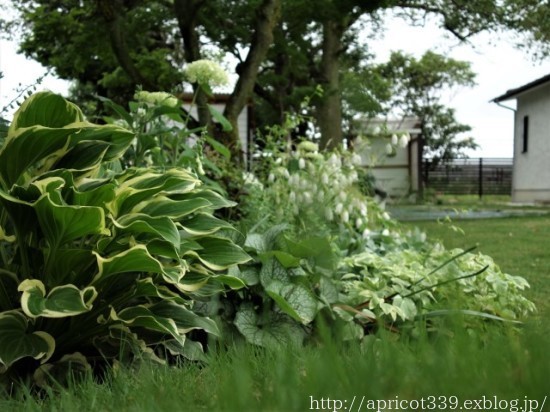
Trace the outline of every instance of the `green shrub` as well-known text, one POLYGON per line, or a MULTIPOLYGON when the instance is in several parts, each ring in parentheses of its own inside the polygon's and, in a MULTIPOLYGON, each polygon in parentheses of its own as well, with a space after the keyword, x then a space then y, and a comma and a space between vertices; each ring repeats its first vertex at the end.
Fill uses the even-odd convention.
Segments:
POLYGON ((239 284, 238 280, 219 272, 235 264, 245 262, 250 258, 223 233, 232 229, 229 224, 213 216, 213 210, 234 205, 212 190, 204 189, 196 175, 184 169, 132 168, 119 172, 109 170, 135 141, 133 133, 113 125, 98 126, 87 122, 78 107, 49 91, 30 96, 15 115, 0 153, 0 378, 5 384, 15 377, 33 376, 39 381, 69 367, 83 370, 113 359, 126 360, 141 356, 161 360, 166 354, 181 355, 194 359, 201 357, 202 346, 187 337, 189 330, 200 329, 216 335, 218 330, 213 320, 199 316, 192 311, 193 297, 223 290, 225 283, 239 284))

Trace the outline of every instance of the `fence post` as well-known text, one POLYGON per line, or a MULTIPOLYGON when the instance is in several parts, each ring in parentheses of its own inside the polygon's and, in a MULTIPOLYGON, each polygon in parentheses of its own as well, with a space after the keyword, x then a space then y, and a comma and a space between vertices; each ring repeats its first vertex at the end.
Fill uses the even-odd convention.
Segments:
POLYGON ((483 194, 483 158, 480 157, 479 160, 479 197, 481 201, 483 194))

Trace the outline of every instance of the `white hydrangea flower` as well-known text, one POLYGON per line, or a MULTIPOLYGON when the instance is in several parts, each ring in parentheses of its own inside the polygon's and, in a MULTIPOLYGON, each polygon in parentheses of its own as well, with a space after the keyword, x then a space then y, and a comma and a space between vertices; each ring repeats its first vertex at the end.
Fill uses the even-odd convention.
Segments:
POLYGON ((335 212, 338 214, 341 214, 343 210, 343 205, 342 203, 338 203, 335 208, 335 212))
POLYGON ((328 221, 332 221, 334 217, 333 212, 331 208, 326 208, 325 211, 325 217, 328 221))
POLYGON ((168 93, 164 92, 156 92, 140 91, 135 94, 134 98, 139 101, 152 105, 160 105, 170 107, 177 107, 179 104, 179 100, 174 96, 168 93))
POLYGON ((367 227, 362 233, 362 237, 365 239, 366 239, 370 236, 371 232, 367 227))
POLYGON ((344 203, 347 199, 347 193, 343 191, 339 193, 340 200, 341 199, 344 203))
POLYGON ((269 183, 273 183, 275 180, 275 175, 272 173, 270 173, 268 177, 268 181, 269 183))
POLYGON ((207 84, 212 87, 221 86, 228 84, 229 80, 228 74, 225 71, 218 63, 210 60, 203 59, 192 62, 188 65, 185 71, 187 79, 190 83, 197 83, 201 85, 207 84))
POLYGON ((386 153, 387 155, 391 155, 393 152, 393 148, 391 144, 392 143, 388 143, 386 146, 386 153))
POLYGON ((323 173, 321 179, 321 180, 324 185, 328 185, 329 181, 329 178, 327 174, 325 173, 323 173))
POLYGON ((384 236, 389 236, 390 234, 389 230, 388 229, 384 229, 381 234, 384 236))
POLYGON ((382 215, 382 218, 385 220, 390 220, 390 215, 386 212, 385 211, 382 215))
POLYGON ((306 166, 305 159, 303 158, 299 158, 298 163, 300 169, 304 169, 306 166))
POLYGON ((395 146, 397 145, 399 140, 397 135, 395 134, 394 133, 391 137, 391 143, 394 147, 395 146))
POLYGON ((352 164, 356 166, 360 166, 362 163, 362 159, 360 155, 356 153, 355 152, 352 156, 351 160, 352 164))
POLYGON ((359 229, 360 229, 363 224, 363 222, 361 218, 357 218, 355 222, 356 228, 359 229))

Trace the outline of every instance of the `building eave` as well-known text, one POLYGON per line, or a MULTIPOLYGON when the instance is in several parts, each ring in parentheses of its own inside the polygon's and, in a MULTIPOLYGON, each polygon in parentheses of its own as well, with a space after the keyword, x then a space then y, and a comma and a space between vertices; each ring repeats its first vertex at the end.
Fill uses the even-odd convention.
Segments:
POLYGON ((508 90, 506 93, 491 100, 491 102, 497 103, 515 98, 519 95, 534 88, 545 84, 546 83, 550 82, 550 74, 542 77, 524 85, 513 89, 508 90))

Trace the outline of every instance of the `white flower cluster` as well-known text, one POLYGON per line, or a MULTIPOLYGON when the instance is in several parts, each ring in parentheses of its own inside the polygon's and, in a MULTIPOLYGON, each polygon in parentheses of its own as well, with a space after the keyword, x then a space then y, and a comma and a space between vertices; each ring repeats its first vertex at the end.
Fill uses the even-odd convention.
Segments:
POLYGON ((302 142, 297 147, 297 151, 291 154, 292 161, 297 161, 298 168, 289 174, 289 169, 277 160, 277 165, 268 176, 268 180, 278 194, 275 199, 275 203, 288 205, 285 209, 290 209, 294 215, 304 218, 316 212, 322 219, 347 226, 368 237, 370 233, 367 227, 368 215, 367 200, 356 187, 359 177, 356 167, 363 163, 360 155, 348 153, 344 155, 333 153, 327 158, 318 152, 318 146, 312 142, 302 142))
POLYGON ((156 92, 140 91, 135 94, 134 98, 138 101, 146 103, 152 105, 160 105, 170 107, 176 107, 179 105, 179 101, 176 97, 171 94, 164 92, 156 92))
POLYGON ((218 63, 210 60, 203 59, 192 62, 188 65, 185 71, 185 75, 190 83, 197 83, 201 85, 208 85, 212 87, 221 86, 228 84, 229 80, 228 74, 225 71, 218 63))
POLYGON ((396 135, 398 134, 393 134, 390 139, 390 142, 386 144, 385 150, 387 155, 390 156, 395 154, 395 149, 398 147, 402 148, 406 148, 410 140, 410 136, 409 133, 405 133, 400 136, 396 135))

